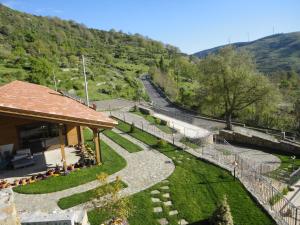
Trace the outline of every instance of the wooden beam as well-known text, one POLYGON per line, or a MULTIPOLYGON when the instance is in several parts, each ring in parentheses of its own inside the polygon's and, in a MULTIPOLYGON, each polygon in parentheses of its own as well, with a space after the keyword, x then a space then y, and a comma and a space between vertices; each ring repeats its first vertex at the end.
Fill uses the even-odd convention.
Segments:
POLYGON ((98 129, 93 129, 93 136, 95 147, 96 158, 96 162, 98 165, 101 164, 101 157, 100 150, 101 152, 100 145, 98 134, 98 129))
POLYGON ((85 143, 84 137, 83 126, 77 126, 79 127, 78 131, 79 129, 78 133, 79 132, 80 143, 82 146, 83 148, 85 143))
POLYGON ((60 141, 61 153, 62 158, 63 166, 64 171, 67 171, 66 157, 65 154, 65 141, 63 135, 63 130, 64 126, 63 124, 59 124, 59 137, 60 141))

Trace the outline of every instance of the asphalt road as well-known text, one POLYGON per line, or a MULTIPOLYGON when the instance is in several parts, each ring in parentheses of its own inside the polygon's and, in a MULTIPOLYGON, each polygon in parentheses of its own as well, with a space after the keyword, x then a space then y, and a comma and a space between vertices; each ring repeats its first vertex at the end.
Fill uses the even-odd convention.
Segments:
POLYGON ((147 77, 147 75, 143 75, 141 79, 150 98, 153 103, 154 109, 155 112, 177 118, 178 119, 186 122, 200 127, 211 131, 212 131, 225 128, 225 123, 208 120, 196 117, 196 116, 176 106, 167 100, 162 93, 159 92, 156 87, 154 87, 147 77))

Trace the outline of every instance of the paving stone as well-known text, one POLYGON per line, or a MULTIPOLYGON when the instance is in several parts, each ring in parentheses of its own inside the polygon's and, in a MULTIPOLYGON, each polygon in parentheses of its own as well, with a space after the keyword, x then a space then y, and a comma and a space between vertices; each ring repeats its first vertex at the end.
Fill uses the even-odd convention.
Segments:
POLYGON ((159 189, 166 190, 170 189, 169 188, 169 186, 163 186, 159 189))
POLYGON ((153 207, 153 212, 157 213, 162 212, 163 208, 162 210, 162 207, 155 207, 154 209, 153 207))
POLYGON ((176 162, 180 164, 183 162, 179 160, 176 162))
POLYGON ((169 214, 170 216, 175 215, 179 214, 178 213, 178 211, 177 210, 173 210, 169 212, 169 214))
POLYGON ((178 221, 178 224, 181 225, 187 225, 188 223, 189 222, 184 219, 182 219, 178 221))
POLYGON ((152 202, 155 203, 161 202, 162 201, 158 198, 151 198, 152 202))
POLYGON ((163 180, 162 183, 169 183, 169 180, 163 180))
POLYGON ((172 202, 170 201, 166 201, 168 202, 164 202, 162 203, 166 206, 172 206, 172 202))
POLYGON ((150 192, 152 193, 150 194, 155 195, 160 193, 160 191, 156 190, 154 190, 150 192))
POLYGON ((164 198, 170 198, 170 194, 168 193, 166 193, 162 195, 164 198))
POLYGON ((165 225, 169 224, 168 220, 165 218, 160 218, 162 219, 158 219, 159 224, 164 225, 165 225))

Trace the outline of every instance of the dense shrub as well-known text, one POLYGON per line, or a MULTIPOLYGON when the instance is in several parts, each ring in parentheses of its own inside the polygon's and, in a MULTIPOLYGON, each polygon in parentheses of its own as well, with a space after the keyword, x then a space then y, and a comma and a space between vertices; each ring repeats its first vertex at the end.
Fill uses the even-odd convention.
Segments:
POLYGON ((157 147, 162 148, 167 146, 167 142, 165 140, 161 139, 159 139, 157 143, 157 147))
POLYGON ((131 133, 135 132, 136 128, 134 123, 132 123, 130 127, 130 133, 131 133))
POLYGON ((161 124, 161 120, 159 118, 155 118, 156 125, 157 124, 161 124))
POLYGON ((163 120, 161 120, 160 123, 160 125, 167 126, 167 121, 163 120))

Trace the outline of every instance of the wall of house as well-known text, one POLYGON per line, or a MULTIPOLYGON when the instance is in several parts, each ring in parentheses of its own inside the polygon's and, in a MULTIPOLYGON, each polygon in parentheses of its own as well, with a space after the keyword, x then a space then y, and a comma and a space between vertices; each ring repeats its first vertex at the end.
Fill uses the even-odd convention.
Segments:
POLYGON ((67 134, 67 144, 70 145, 77 145, 78 143, 79 135, 77 130, 77 126, 69 125, 68 124, 66 128, 67 134))
MULTIPOLYGON (((9 117, 0 115, 0 146, 3 145, 10 144, 14 144, 14 150, 18 149, 19 147, 19 140, 17 127, 23 125, 29 124, 38 122, 36 121, 38 120, 32 120, 20 118, 9 117)), ((67 125, 66 128, 66 140, 68 145, 74 145, 78 144, 78 137, 79 133, 77 131, 77 126, 67 125)), ((59 146, 59 139, 60 138, 56 137, 46 141, 47 149, 51 149, 60 147, 59 146)))
POLYGON ((37 122, 36 121, 25 119, 24 119, 9 117, 0 116, 0 145, 10 144, 14 144, 14 149, 17 149, 19 146, 19 141, 17 129, 17 126, 28 124, 35 122, 37 122))

